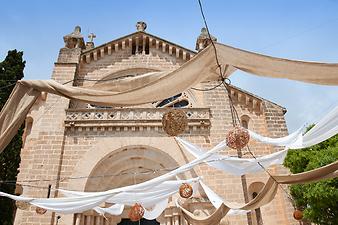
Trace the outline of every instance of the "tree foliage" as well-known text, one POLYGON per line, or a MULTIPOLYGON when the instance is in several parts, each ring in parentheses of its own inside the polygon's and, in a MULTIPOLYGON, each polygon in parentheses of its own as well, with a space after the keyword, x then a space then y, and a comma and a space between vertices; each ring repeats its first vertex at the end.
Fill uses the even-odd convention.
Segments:
MULTIPOLYGON (((304 218, 314 223, 322 225, 338 225, 338 178, 334 178, 308 184, 299 184, 290 186, 291 195, 293 196, 296 206, 304 211, 304 218)), ((290 150, 284 162, 284 165, 289 168, 292 173, 300 173, 324 166, 338 160, 338 135, 336 135, 321 143, 311 147, 300 150, 290 150)))
MULTIPOLYGON (((15 189, 15 183, 18 172, 18 169, 20 161, 20 152, 22 144, 22 139, 23 127, 21 127, 17 134, 6 148, 0 155, 0 181, 15 181, 11 184, 7 183, 0 183, 0 190, 4 192, 10 193, 14 193, 15 189)), ((8 52, 8 54, 4 60, 5 61, 0 62, 0 108, 2 108, 6 102, 11 93, 13 88, 16 81, 23 78, 24 75, 23 72, 25 65, 25 61, 23 61, 23 52, 18 52, 17 50, 13 50, 8 52)), ((0 197, 0 224, 4 225, 8 225, 13 224, 15 209, 15 205, 13 201, 6 198, 0 197)))

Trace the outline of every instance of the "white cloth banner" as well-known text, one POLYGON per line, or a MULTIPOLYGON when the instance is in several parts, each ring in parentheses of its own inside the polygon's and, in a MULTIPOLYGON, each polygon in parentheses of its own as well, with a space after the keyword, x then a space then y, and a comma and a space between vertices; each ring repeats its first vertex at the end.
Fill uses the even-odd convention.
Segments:
MULTIPOLYGON (((284 150, 263 156, 254 158, 243 158, 224 156, 214 153, 204 161, 209 165, 213 167, 234 175, 242 175, 261 171, 270 166, 283 164, 285 158, 287 154, 288 149, 299 149, 309 147, 324 141, 337 134, 338 132, 338 106, 337 106, 325 116, 309 131, 303 135, 302 134, 303 127, 288 136, 279 138, 271 138, 262 136, 252 131, 248 130, 250 134, 250 137, 267 144, 271 144, 277 146, 285 146, 284 150)), ((179 137, 175 137, 178 143, 186 149, 190 153, 197 158, 200 158, 205 152, 203 149, 179 137)), ((224 141, 215 147, 222 145, 224 141)))
MULTIPOLYGON (((199 182, 205 193, 210 201, 217 210, 224 202, 224 200, 219 196, 210 188, 200 180, 199 182)), ((251 212, 248 210, 234 209, 230 209, 227 215, 244 215, 248 212, 251 212)))
MULTIPOLYGON (((221 170, 228 173, 235 175, 242 175, 256 172, 263 171, 263 168, 257 163, 259 163, 266 168, 270 166, 278 164, 282 164, 287 153, 287 149, 282 151, 276 152, 271 154, 260 157, 256 157, 256 159, 250 158, 243 158, 224 156, 215 153, 205 161, 210 166, 221 170)), ((182 139, 183 138, 176 137, 176 139, 180 145, 181 145, 189 152, 196 157, 199 158, 205 151, 199 147, 187 141, 182 139)))
POLYGON ((94 210, 98 213, 102 215, 106 213, 112 215, 121 215, 124 209, 124 205, 122 204, 117 204, 113 205, 107 208, 97 207, 94 208, 94 210))
MULTIPOLYGON (((179 185, 182 183, 191 183, 195 182, 200 178, 189 179, 191 180, 168 181, 178 174, 182 173, 191 169, 211 156, 212 154, 225 148, 225 142, 221 142, 218 146, 205 153, 198 158, 176 169, 165 174, 142 183, 100 192, 91 192, 87 193, 74 191, 59 190, 69 197, 57 198, 31 198, 12 195, 2 192, 0 192, 0 196, 8 197, 14 200, 28 202, 33 205, 55 212, 65 214, 78 213, 98 207, 103 202, 127 205, 132 205, 136 203, 140 203, 145 207, 155 207, 157 210, 160 206, 155 205, 157 204, 170 196, 177 193, 179 185)), ((114 212, 119 209, 111 208, 114 212)), ((99 211, 103 209, 97 208, 99 211)))
POLYGON ((31 198, 12 195, 6 193, 0 192, 0 196, 8 197, 14 200, 28 202, 31 204, 51 211, 65 214, 82 212, 90 209, 94 209, 99 213, 108 213, 115 215, 124 210, 123 209, 124 205, 128 205, 131 206, 136 203, 140 203, 144 208, 152 208, 152 210, 148 210, 147 215, 152 216, 157 215, 160 209, 164 209, 164 201, 168 202, 168 198, 172 195, 177 193, 181 184, 186 183, 192 184, 193 182, 197 182, 200 178, 195 178, 187 180, 171 181, 166 181, 156 186, 151 187, 147 190, 143 192, 122 192, 115 194, 107 194, 107 192, 98 192, 98 194, 89 193, 86 195, 80 192, 71 192, 63 190, 60 191, 71 197, 57 198, 31 198), (103 202, 110 203, 116 204, 108 208, 99 207, 103 202))
POLYGON ((297 149, 306 148, 315 145, 324 141, 337 134, 338 132, 338 105, 336 107, 316 123, 316 125, 303 135, 301 134, 302 128, 291 134, 285 137, 279 138, 272 138, 264 137, 252 131, 248 130, 251 137, 261 142, 278 146, 284 146, 290 149, 297 149))
POLYGON ((266 137, 260 135, 250 130, 248 130, 250 137, 251 138, 255 139, 263 143, 269 144, 277 146, 288 146, 297 144, 298 145, 302 144, 303 135, 302 134, 303 127, 301 127, 301 128, 287 136, 278 138, 274 138, 266 137))

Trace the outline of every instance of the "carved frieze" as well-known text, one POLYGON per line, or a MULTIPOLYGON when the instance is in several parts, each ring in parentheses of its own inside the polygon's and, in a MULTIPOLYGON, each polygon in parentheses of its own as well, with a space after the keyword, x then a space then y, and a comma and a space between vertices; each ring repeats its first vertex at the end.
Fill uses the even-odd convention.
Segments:
MULTIPOLYGON (((161 121, 164 113, 170 110, 170 108, 115 108, 101 109, 92 108, 88 109, 67 109, 66 114, 65 126, 67 129, 80 130, 105 130, 128 131, 149 131, 154 130, 162 132, 162 125, 161 121)), ((210 127, 210 110, 207 108, 181 108, 186 113, 188 120, 188 128, 187 132, 205 131, 209 131, 210 127)))

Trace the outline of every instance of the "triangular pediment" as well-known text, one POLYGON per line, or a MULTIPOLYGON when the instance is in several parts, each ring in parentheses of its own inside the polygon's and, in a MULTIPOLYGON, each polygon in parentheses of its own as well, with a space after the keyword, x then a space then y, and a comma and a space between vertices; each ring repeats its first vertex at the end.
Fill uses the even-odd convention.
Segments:
POLYGON ((138 31, 131 34, 124 36, 101 45, 90 49, 83 50, 81 57, 81 61, 88 63, 93 60, 95 61, 104 57, 118 52, 127 48, 131 48, 133 54, 147 54, 150 49, 154 49, 170 56, 178 58, 184 61, 190 60, 196 53, 196 52, 156 36, 142 31, 138 31))

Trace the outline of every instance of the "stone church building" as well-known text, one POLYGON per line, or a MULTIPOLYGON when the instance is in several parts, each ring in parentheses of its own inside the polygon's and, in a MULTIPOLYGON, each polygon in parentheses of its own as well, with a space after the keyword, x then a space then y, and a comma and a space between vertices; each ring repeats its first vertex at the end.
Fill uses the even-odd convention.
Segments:
MULTIPOLYGON (((182 108, 188 117, 188 128, 181 137, 207 150, 224 140, 232 122, 228 95, 223 86, 207 91, 201 91, 197 89, 209 89, 217 85, 218 81, 206 81, 191 89, 162 101, 131 107, 105 107, 78 102, 50 94, 41 96, 27 116, 18 182, 29 185, 23 187, 23 195, 37 197, 60 196, 55 189, 59 188, 80 191, 101 191, 142 182, 165 173, 169 170, 191 161, 195 158, 179 146, 173 137, 169 137, 163 132, 161 120, 163 114, 172 108, 182 108), (26 180, 37 180, 27 184, 26 180)), ((88 43, 84 39, 78 26, 71 34, 64 36, 65 47, 61 48, 51 78, 63 84, 77 86, 90 86, 109 79, 121 91, 141 85, 127 80, 154 71, 164 71, 176 69, 193 57, 211 41, 202 33, 197 40, 196 52, 146 32, 146 23, 138 22, 136 32, 97 46, 93 42, 94 35, 90 34, 88 43)), ((260 134, 271 137, 280 137, 288 134, 284 117, 286 109, 270 101, 231 85, 231 96, 239 114, 242 125, 260 134)), ((268 176, 264 172, 246 175, 241 177, 230 175, 203 164, 180 176, 183 178, 202 176, 205 183, 227 201, 245 202, 254 198, 267 180, 268 176)), ((16 210, 15 225, 103 225, 132 224, 128 219, 128 207, 121 216, 101 216, 93 211, 72 215, 60 215, 50 212, 40 215, 35 212, 35 207, 31 206, 28 210, 16 210)), ((293 209, 284 191, 278 190, 276 197, 270 204, 243 215, 226 215, 220 224, 238 225, 279 224, 300 224, 292 218, 293 209)), ((176 225, 187 224, 174 202, 177 196, 173 196, 166 210, 154 221, 141 220, 140 224, 155 224, 176 225)), ((195 197, 184 201, 184 206, 196 215, 203 217, 215 210, 202 190, 196 190, 195 197)), ((250 140, 250 146, 255 155, 259 156, 275 152, 280 149, 250 140)), ((268 170, 273 174, 287 173, 286 168, 274 167, 268 170)), ((237 150, 229 150, 222 153, 232 156, 238 156, 237 150)), ((243 150, 242 157, 250 157, 249 153, 243 150)))

